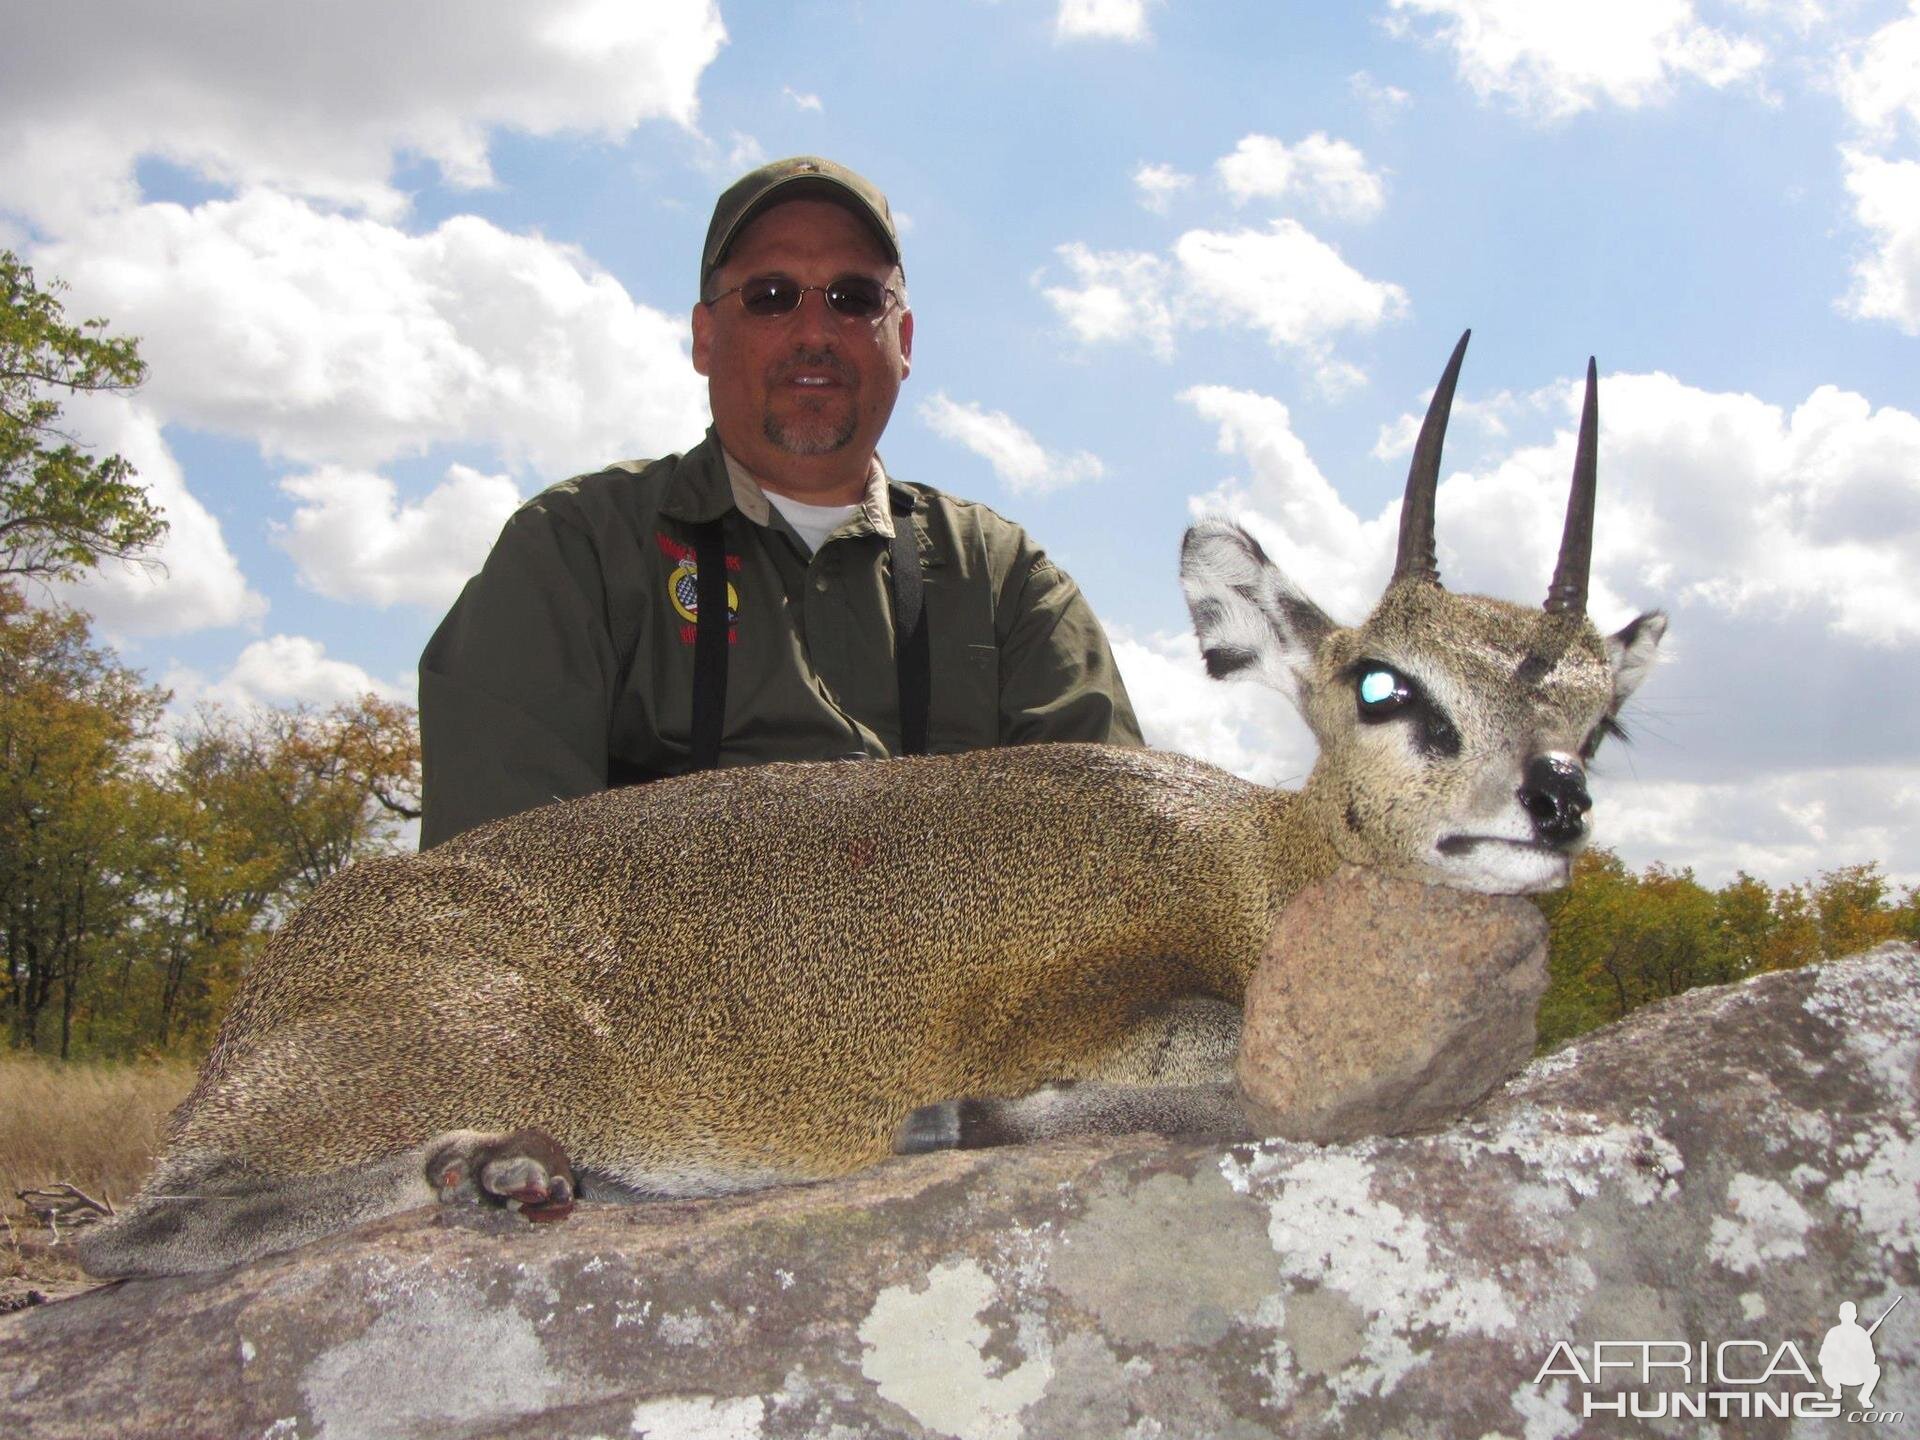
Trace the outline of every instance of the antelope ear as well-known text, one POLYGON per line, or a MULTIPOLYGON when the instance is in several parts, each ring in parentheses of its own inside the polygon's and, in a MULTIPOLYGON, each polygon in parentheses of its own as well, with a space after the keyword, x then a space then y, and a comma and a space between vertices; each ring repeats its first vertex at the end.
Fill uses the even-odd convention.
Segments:
POLYGON ((1614 696, 1609 713, 1616 714, 1651 671, 1659 645, 1667 629, 1668 619, 1664 612, 1656 610, 1642 613, 1615 634, 1606 638, 1605 644, 1614 679, 1614 696))
POLYGON ((1205 519, 1189 529, 1182 543, 1181 582, 1209 674, 1218 680, 1249 675, 1282 692, 1297 706, 1302 705, 1302 686, 1320 641, 1335 627, 1331 619, 1289 581, 1245 530, 1225 520, 1205 519))

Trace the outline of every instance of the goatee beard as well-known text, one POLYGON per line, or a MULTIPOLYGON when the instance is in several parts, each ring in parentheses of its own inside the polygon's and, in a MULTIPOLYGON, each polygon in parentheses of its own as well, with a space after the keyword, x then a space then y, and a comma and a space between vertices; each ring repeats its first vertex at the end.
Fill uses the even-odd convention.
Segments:
POLYGON ((829 404, 825 397, 810 397, 802 403, 800 415, 783 418, 769 405, 763 417, 763 436, 770 444, 792 456, 816 456, 834 453, 852 442, 858 427, 858 407, 854 397, 858 387, 857 373, 829 349, 799 351, 773 367, 768 377, 770 391, 779 388, 794 372, 805 369, 827 369, 844 388, 839 397, 845 404, 829 404))
POLYGON ((833 453, 849 444, 856 434, 857 420, 850 406, 839 419, 823 414, 785 421, 769 412, 764 416, 763 435, 767 441, 787 454, 798 456, 815 456, 833 453))

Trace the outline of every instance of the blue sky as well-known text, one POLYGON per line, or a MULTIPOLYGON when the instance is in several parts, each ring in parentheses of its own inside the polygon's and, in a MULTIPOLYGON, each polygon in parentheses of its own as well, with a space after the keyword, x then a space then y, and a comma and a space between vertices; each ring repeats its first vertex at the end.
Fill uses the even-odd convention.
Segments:
POLYGON ((410 700, 417 652, 515 502, 567 474, 691 444, 704 426, 704 395, 684 356, 699 245, 716 192, 759 158, 824 152, 870 175, 902 214, 917 356, 881 453, 896 473, 985 500, 1025 524, 1079 579, 1110 628, 1151 739, 1269 782, 1297 782, 1312 748, 1278 696, 1201 677, 1174 578, 1178 534, 1198 508, 1239 514, 1328 609, 1357 621, 1385 579, 1410 427, 1458 331, 1474 327, 1438 504, 1442 571, 1452 583, 1528 601, 1545 592, 1570 460, 1575 379, 1592 352, 1604 377, 1596 618, 1609 628, 1656 604, 1673 613, 1668 660, 1640 694, 1634 748, 1602 756, 1597 833, 1633 860, 1691 864, 1714 883, 1743 867, 1777 883, 1861 859, 1920 882, 1920 366, 1920 5, 1770 0, 1381 0, 1355 7, 1058 0, 888 5, 579 0, 523 5, 262 7, 221 0, 161 14, 126 0, 93 0, 21 17, 0 60, 0 241, 72 284, 71 306, 140 336, 154 375, 137 399, 74 408, 76 429, 133 457, 174 520, 166 576, 103 574, 72 597, 179 702, 328 702, 369 686, 410 700))

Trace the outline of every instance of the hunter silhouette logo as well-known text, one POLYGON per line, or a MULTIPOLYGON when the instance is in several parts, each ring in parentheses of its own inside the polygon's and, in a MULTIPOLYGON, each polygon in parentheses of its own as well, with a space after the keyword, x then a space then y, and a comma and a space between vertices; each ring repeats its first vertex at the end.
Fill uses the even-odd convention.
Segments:
POLYGON ((1831 1387, 1834 1398, 1838 1401, 1844 1388, 1859 1387, 1857 1399, 1860 1406, 1869 1406, 1881 1375, 1871 1338, 1904 1297, 1898 1295, 1871 1327, 1863 1328, 1854 1321, 1858 1310, 1852 1301, 1841 1304, 1838 1314, 1839 1322, 1828 1331, 1817 1356, 1823 1382, 1831 1387))

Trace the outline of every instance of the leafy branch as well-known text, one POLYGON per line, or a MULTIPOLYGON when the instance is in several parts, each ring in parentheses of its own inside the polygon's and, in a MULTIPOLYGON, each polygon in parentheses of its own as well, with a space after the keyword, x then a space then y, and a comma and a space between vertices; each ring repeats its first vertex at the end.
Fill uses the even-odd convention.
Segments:
POLYGON ((0 251, 0 573, 44 581, 70 578, 109 559, 155 563, 143 555, 166 533, 167 522, 136 479, 135 467, 121 455, 93 456, 59 426, 62 398, 76 394, 129 393, 147 378, 134 338, 108 336, 104 319, 67 323, 59 297, 66 287, 59 281, 37 286, 33 271, 9 251, 0 251))

